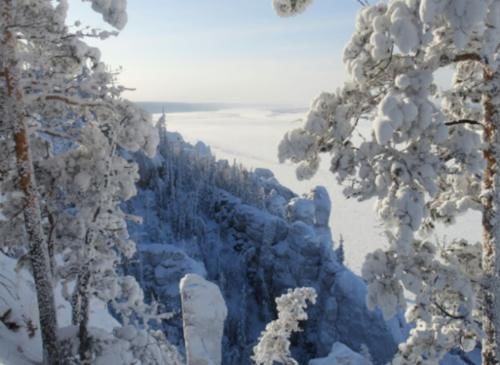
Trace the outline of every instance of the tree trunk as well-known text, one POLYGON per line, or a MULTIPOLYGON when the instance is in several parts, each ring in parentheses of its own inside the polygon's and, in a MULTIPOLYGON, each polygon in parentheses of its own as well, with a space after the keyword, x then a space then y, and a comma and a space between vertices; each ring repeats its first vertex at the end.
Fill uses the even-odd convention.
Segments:
MULTIPOLYGON (((25 228, 29 242, 29 254, 36 288, 44 353, 49 364, 59 364, 58 358, 57 335, 57 321, 51 274, 50 263, 47 244, 43 230, 41 221, 40 204, 36 187, 28 133, 25 119, 22 111, 16 110, 11 110, 10 117, 15 117, 17 121, 14 134, 16 158, 20 189, 24 195, 24 204, 23 211, 25 228)), ((10 69, 5 69, 9 91, 9 98, 12 96, 10 92, 15 90, 15 80, 10 75, 10 69)), ((17 108, 22 108, 22 103, 12 104, 17 108)))
MULTIPOLYGON (((497 163, 500 159, 500 115, 495 105, 497 96, 495 90, 484 95, 483 105, 484 109, 484 140, 487 145, 484 155, 486 163, 483 184, 484 188, 483 207, 483 246, 482 267, 484 274, 483 301, 483 318, 482 323, 484 334, 482 342, 482 365, 500 365, 499 357, 500 337, 496 334, 500 333, 500 229, 499 216, 496 211, 500 208, 500 173, 497 163)), ((484 73, 484 80, 486 85, 493 83, 500 75, 487 69, 484 73)))
MULTIPOLYGON (((72 300, 73 304, 73 324, 79 326, 79 354, 82 365, 91 365, 91 348, 92 342, 88 328, 89 324, 90 308, 90 296, 91 266, 91 262, 93 254, 93 247, 95 235, 94 226, 87 229, 85 237, 85 245, 83 249, 85 253, 84 258, 85 262, 81 267, 78 276, 77 281, 72 300)), ((94 225, 97 221, 101 211, 100 205, 94 213, 91 225, 94 225)), ((106 178, 105 189, 107 186, 107 180, 106 178)))
POLYGON ((88 261, 80 269, 77 279, 75 288, 71 299, 72 311, 72 324, 78 326, 79 350, 80 361, 82 365, 91 365, 91 340, 88 328, 90 305, 89 285, 90 283, 90 269, 88 261))
MULTIPOLYGON (((19 189, 24 193, 24 203, 23 212, 25 228, 29 242, 29 255, 31 262, 37 297, 41 332, 44 355, 44 362, 51 365, 61 365, 57 342, 57 321, 47 243, 42 227, 40 202, 38 196, 34 174, 30 143, 25 115, 23 94, 19 85, 20 69, 16 52, 16 36, 7 28, 5 28, 1 44, 4 70, 7 91, 4 107, 4 122, 10 124, 13 128, 19 189)), ((12 14, 13 10, 12 0, 4 0, 2 19, 6 24, 12 23, 12 14)))
POLYGON ((75 288, 71 297, 72 318, 72 325, 77 326, 80 320, 80 311, 81 313, 80 304, 80 298, 78 288, 79 284, 78 279, 77 279, 75 288))
POLYGON ((80 269, 77 279, 75 288, 71 299, 72 311, 72 325, 78 326, 79 350, 80 361, 82 365, 91 365, 91 340, 88 328, 90 305, 89 289, 90 279, 90 272, 88 263, 85 263, 80 269))
POLYGON ((91 340, 88 328, 89 319, 90 301, 89 285, 91 276, 90 273, 90 267, 87 262, 80 271, 77 283, 77 288, 76 288, 79 301, 79 311, 76 325, 77 324, 79 328, 79 354, 82 365, 91 365, 91 340))

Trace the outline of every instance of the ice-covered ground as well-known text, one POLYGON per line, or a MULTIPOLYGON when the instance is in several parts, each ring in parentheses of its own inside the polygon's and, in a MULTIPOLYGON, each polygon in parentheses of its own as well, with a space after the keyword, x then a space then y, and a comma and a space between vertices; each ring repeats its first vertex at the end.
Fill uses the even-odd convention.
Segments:
MULTIPOLYGON (((346 248, 346 264, 359 274, 366 253, 385 246, 383 230, 375 215, 372 201, 362 203, 345 199, 333 176, 328 170, 328 160, 325 156, 321 169, 311 181, 299 182, 295 177, 294 165, 280 164, 277 158, 277 146, 285 132, 301 125, 300 119, 306 111, 289 110, 283 109, 277 111, 270 108, 244 108, 240 107, 219 110, 181 112, 169 113, 167 108, 167 128, 171 131, 179 131, 188 142, 202 141, 209 145, 217 157, 231 160, 235 159, 249 168, 264 167, 271 169, 281 183, 298 193, 308 192, 313 186, 322 185, 327 187, 333 203, 331 221, 332 230, 336 241, 343 235, 346 248)), ((478 240, 480 236, 480 216, 471 214, 463 218, 451 229, 439 231, 437 238, 442 241, 457 237, 463 237, 470 240, 478 240)))

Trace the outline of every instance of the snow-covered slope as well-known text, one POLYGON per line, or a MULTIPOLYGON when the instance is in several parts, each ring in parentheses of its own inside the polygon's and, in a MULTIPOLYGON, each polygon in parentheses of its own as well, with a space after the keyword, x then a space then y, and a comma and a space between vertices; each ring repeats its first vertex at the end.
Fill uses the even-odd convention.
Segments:
MULTIPOLYGON (((205 277, 220 287, 228 308, 223 341, 223 364, 248 364, 253 347, 266 323, 276 318, 274 299, 290 288, 309 286, 315 288, 318 294, 318 301, 309 311, 309 319, 304 325, 304 332, 292 338, 294 355, 301 364, 310 359, 327 356, 335 342, 342 342, 357 352, 366 345, 376 364, 382 364, 390 360, 404 334, 404 322, 399 317, 385 323, 379 311, 371 312, 365 307, 365 284, 337 259, 328 224, 331 206, 326 188, 317 187, 306 196, 300 197, 278 183, 270 170, 260 169, 250 172, 239 166, 216 160, 202 143, 193 146, 184 142, 179 134, 161 132, 161 143, 158 155, 152 160, 140 155, 135 156, 140 166, 139 194, 125 205, 128 213, 143 217, 143 224, 130 224, 131 237, 139 243, 137 258, 127 264, 127 270, 135 274, 145 290, 146 298, 158 300, 167 310, 181 313, 178 283, 182 276, 191 272, 205 277)), ((163 322, 162 327, 170 340, 182 348, 182 322, 179 314, 174 319, 163 322)))
MULTIPOLYGON (((38 363, 42 362, 42 352, 40 331, 38 327, 38 310, 32 275, 26 269, 17 267, 17 260, 0 253, 0 266, 1 270, 0 279, 0 365, 21 365, 38 363)), ((96 330, 110 330, 120 325, 118 321, 111 316, 103 302, 95 300, 91 304, 90 325, 96 330)), ((69 303, 62 298, 60 285, 55 289, 59 326, 64 327, 71 326, 71 309, 69 303)))
MULTIPOLYGON (((42 360, 41 336, 38 321, 38 309, 33 279, 31 273, 17 265, 17 260, 0 253, 0 365, 32 365, 41 364, 42 360)), ((122 326, 110 313, 106 304, 99 300, 92 299, 90 309, 90 332, 94 342, 94 348, 92 364, 99 365, 127 365, 132 364, 155 365, 181 365, 181 360, 170 344, 156 340, 164 338, 163 334, 128 325, 122 326)), ((61 351, 66 360, 65 364, 80 364, 70 355, 77 347, 77 337, 78 328, 71 325, 71 306, 62 296, 62 288, 59 284, 55 289, 61 351)))

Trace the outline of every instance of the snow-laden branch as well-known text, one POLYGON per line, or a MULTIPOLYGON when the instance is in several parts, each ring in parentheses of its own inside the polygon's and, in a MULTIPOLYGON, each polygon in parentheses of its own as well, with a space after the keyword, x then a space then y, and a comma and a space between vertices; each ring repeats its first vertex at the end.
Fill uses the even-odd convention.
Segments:
POLYGON ((276 362, 289 365, 299 365, 291 356, 290 349, 290 336, 294 333, 300 331, 299 322, 308 319, 306 310, 307 306, 307 302, 316 303, 316 291, 312 288, 298 288, 290 291, 276 299, 278 315, 278 319, 269 323, 261 335, 258 343, 254 348, 254 354, 252 358, 257 365, 272 365, 276 362))
POLYGON ((362 8, 357 18, 355 31, 344 52, 344 61, 352 79, 334 92, 324 92, 313 101, 301 127, 286 133, 279 147, 279 160, 298 163, 297 178, 302 179, 313 177, 320 165, 320 161, 327 151, 331 170, 345 187, 344 195, 362 200, 377 198, 376 210, 385 226, 390 248, 369 255, 362 272, 369 285, 369 305, 381 307, 386 318, 406 307, 404 289, 414 293, 416 303, 408 312, 410 318, 418 323, 396 363, 413 365, 421 361, 437 361, 464 338, 478 338, 483 334, 475 323, 479 320, 489 328, 487 351, 494 351, 492 334, 500 329, 500 320, 496 320, 491 299, 488 314, 480 318, 480 303, 484 295, 478 288, 478 278, 459 262, 465 254, 480 267, 481 252, 472 245, 456 247, 454 255, 447 253, 445 265, 438 257, 444 252, 431 243, 423 243, 416 240, 418 231, 432 230, 436 222, 453 223, 456 216, 472 209, 483 211, 485 228, 491 238, 486 243, 489 260, 482 263, 493 269, 493 242, 500 242, 500 237, 495 237, 500 222, 493 213, 500 203, 491 192, 500 182, 497 158, 500 160, 498 124, 500 79, 497 52, 500 46, 500 1, 483 0, 460 2, 433 0, 391 0, 362 8), (435 76, 440 70, 453 71, 451 85, 439 90, 435 76), (453 325, 449 323, 448 303, 455 303, 468 318, 455 318, 453 325))
POLYGON ((283 17, 292 16, 298 14, 302 12, 311 4, 313 0, 273 0, 273 5, 274 9, 278 15, 283 17))

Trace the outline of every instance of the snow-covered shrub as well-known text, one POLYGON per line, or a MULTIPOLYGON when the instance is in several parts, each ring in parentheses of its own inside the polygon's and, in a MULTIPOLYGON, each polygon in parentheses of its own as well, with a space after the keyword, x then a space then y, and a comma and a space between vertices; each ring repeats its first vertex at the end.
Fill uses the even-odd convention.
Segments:
POLYGON ((316 302, 316 293, 314 289, 310 288, 298 288, 289 291, 276 299, 278 318, 268 324, 259 339, 258 343, 254 348, 254 354, 252 358, 257 365, 272 365, 276 362, 286 365, 299 365, 291 356, 290 349, 290 338, 292 334, 301 330, 299 325, 300 321, 308 320, 306 309, 309 302, 313 304, 316 302))
MULTIPOLYGON (((91 328, 89 332, 92 344, 88 358, 92 364, 99 365, 129 365, 133 364, 142 365, 183 365, 184 363, 176 348, 169 344, 165 339, 163 334, 158 331, 150 331, 130 326, 116 327, 111 333, 101 329, 91 328)), ((61 329, 60 334, 61 355, 65 360, 65 365, 81 365, 86 363, 81 361, 79 354, 79 341, 78 328, 74 326, 61 329)))

